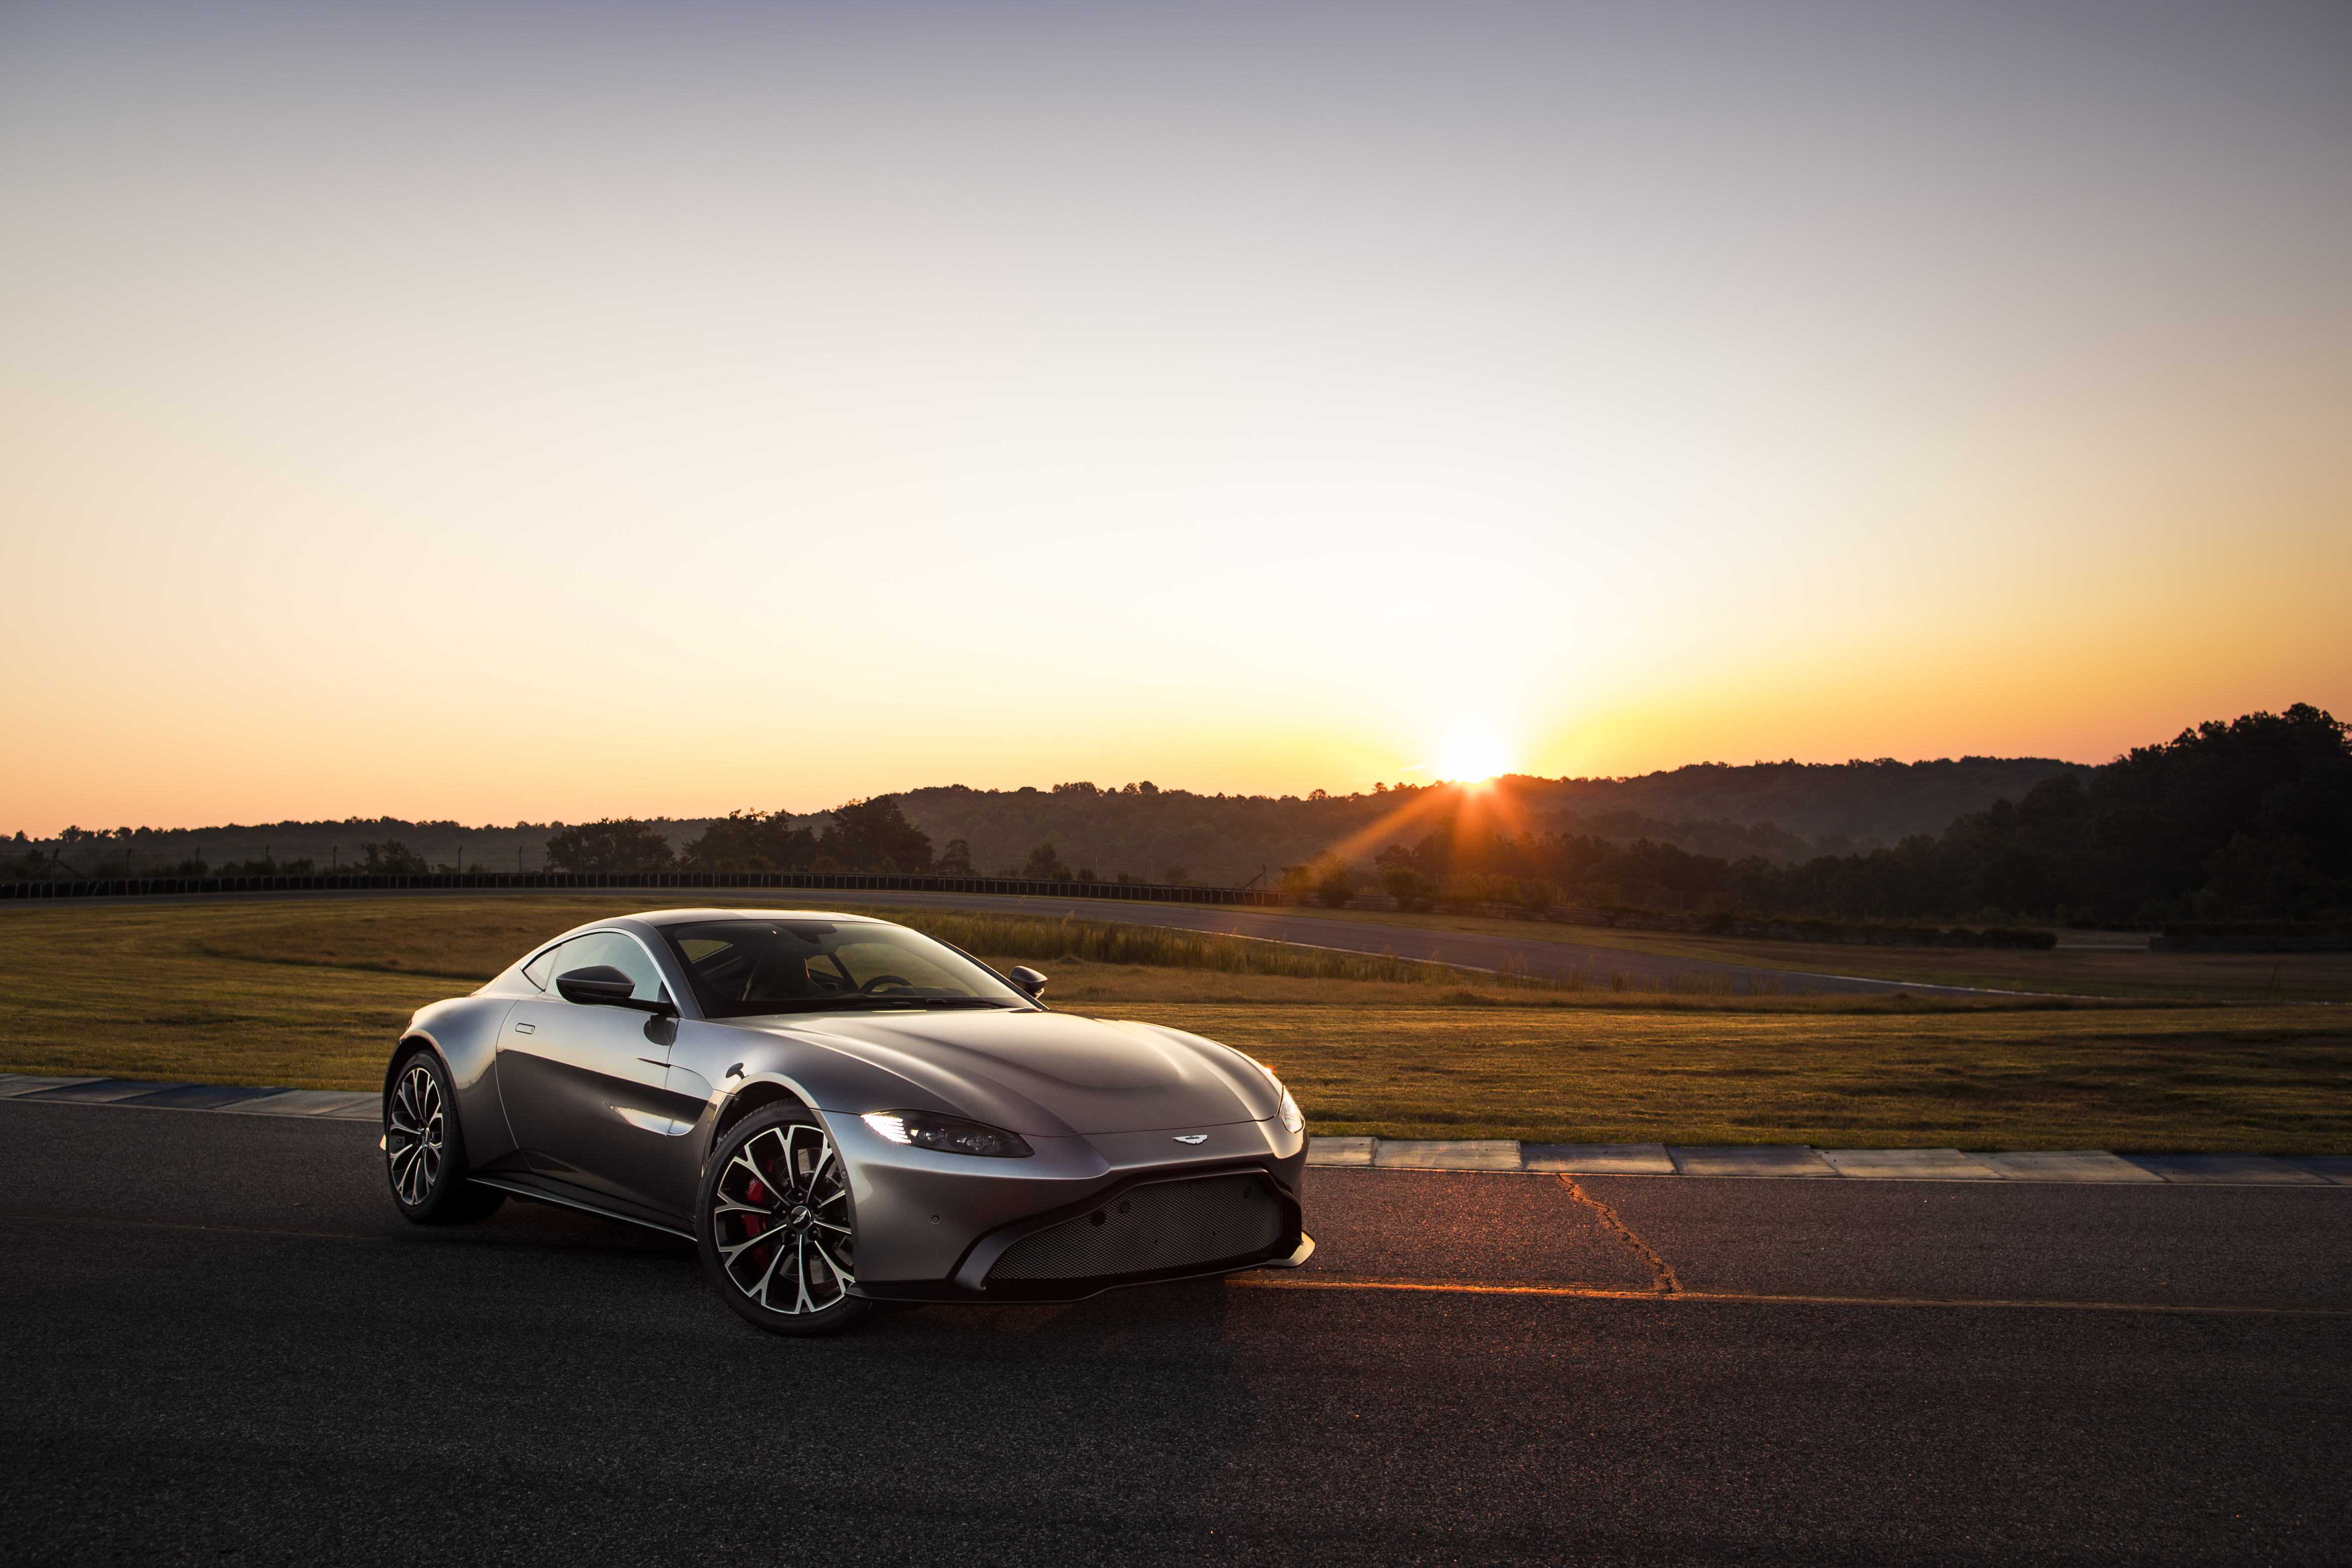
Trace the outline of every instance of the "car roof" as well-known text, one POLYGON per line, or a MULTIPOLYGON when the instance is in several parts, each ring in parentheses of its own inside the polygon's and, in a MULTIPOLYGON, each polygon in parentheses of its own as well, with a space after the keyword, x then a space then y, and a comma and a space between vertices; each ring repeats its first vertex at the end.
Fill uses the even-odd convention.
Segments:
POLYGON ((642 911, 617 918, 631 920, 656 927, 717 920, 819 919, 860 923, 888 923, 872 916, 832 910, 765 907, 751 909, 728 908, 695 908, 642 911))

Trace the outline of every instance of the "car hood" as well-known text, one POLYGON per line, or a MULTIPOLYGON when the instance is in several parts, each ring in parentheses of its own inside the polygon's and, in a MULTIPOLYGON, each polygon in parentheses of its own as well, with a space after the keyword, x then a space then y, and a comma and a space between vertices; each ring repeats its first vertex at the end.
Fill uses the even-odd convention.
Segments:
POLYGON ((1276 1113, 1278 1098, 1264 1075, 1237 1052, 1196 1036, 1148 1024, 1096 1020, 1066 1014, 1027 1012, 979 1013, 940 1012, 855 1016, 826 1015, 761 1020, 754 1026, 852 1057, 887 1074, 865 1094, 887 1096, 890 1077, 928 1091, 940 1102, 934 1108, 911 1103, 824 1105, 822 1109, 856 1113, 887 1109, 940 1109, 1027 1134, 1048 1136, 1182 1129, 1263 1120, 1276 1113))

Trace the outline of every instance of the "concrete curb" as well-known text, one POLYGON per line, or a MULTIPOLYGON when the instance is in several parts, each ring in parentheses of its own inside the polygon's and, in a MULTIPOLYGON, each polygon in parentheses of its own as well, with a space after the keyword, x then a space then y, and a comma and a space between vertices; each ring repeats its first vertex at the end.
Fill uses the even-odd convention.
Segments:
POLYGON ((2119 1155, 2101 1151, 1967 1152, 1955 1149, 1820 1150, 1802 1145, 1671 1146, 1661 1144, 1524 1144, 1510 1141, 1404 1141, 1356 1136, 1310 1139, 1307 1164, 1323 1167, 1575 1174, 1891 1181, 1946 1181, 2085 1184, 2306 1186, 2352 1185, 2352 1156, 2274 1157, 2246 1154, 2119 1155))
POLYGON ((373 1122, 381 1121, 381 1096, 375 1093, 300 1090, 264 1087, 217 1086, 26 1075, 0 1075, 0 1099, 41 1102, 119 1105, 142 1109, 195 1110, 241 1114, 293 1116, 373 1122))

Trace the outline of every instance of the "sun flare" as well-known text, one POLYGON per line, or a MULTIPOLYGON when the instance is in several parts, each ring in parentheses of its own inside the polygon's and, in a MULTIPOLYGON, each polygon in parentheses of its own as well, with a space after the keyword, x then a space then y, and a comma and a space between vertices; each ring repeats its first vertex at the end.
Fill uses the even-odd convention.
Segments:
POLYGON ((1442 751, 1434 773, 1436 777, 1457 783, 1477 783, 1488 781, 1511 770, 1507 752, 1499 743, 1486 738, 1464 738, 1452 742, 1442 751))

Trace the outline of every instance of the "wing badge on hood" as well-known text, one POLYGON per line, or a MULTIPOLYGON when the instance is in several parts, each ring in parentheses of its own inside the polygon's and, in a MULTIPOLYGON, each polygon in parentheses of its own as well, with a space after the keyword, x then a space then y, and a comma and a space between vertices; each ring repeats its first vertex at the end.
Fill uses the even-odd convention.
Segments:
POLYGON ((1205 1142, 1207 1134, 1203 1133, 1175 1135, 1173 1141, 1186 1144, 1196 1145, 1205 1142))

